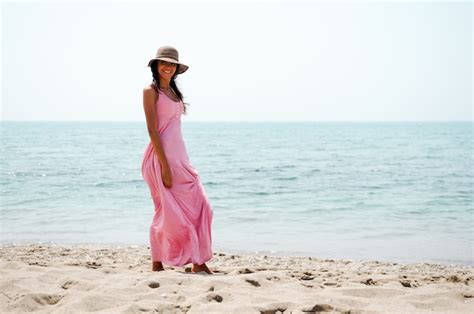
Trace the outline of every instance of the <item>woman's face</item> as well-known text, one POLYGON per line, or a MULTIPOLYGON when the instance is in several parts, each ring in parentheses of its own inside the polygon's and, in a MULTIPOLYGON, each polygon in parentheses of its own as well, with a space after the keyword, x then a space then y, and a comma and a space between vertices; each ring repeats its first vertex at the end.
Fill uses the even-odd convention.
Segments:
POLYGON ((166 61, 158 60, 158 72, 160 76, 166 79, 171 79, 171 78, 174 74, 175 73, 177 68, 177 64, 175 63, 168 62, 166 61))

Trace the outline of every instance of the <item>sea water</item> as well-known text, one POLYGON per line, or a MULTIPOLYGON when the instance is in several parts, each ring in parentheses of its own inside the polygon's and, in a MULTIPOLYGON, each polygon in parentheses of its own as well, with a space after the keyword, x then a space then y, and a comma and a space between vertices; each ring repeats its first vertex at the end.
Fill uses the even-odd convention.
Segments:
MULTIPOLYGON (((406 262, 441 262, 473 265, 474 132, 472 122, 434 123, 409 122, 395 123, 303 122, 299 123, 199 122, 182 122, 183 136, 191 163, 198 172, 213 209, 212 239, 214 251, 316 256, 325 258, 372 259, 406 262)), ((149 139, 145 122, 1 122, 1 243, 59 243, 148 244, 149 227, 154 210, 148 187, 141 176, 141 161, 149 139)))

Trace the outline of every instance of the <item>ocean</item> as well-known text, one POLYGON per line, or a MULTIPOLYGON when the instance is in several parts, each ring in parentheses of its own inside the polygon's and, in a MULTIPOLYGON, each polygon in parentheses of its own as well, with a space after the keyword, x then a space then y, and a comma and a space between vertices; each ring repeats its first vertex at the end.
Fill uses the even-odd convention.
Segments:
MULTIPOLYGON (((182 127, 184 140, 191 163, 198 171, 214 212, 212 234, 214 251, 255 254, 311 256, 326 258, 373 259, 400 262, 432 262, 474 265, 473 251, 474 241, 474 131, 472 122, 298 122, 187 122, 183 120, 182 127)), ((141 161, 149 139, 145 122, 3 122, 1 126, 1 244, 39 243, 147 245, 149 228, 154 210, 148 188, 141 176, 141 161)))

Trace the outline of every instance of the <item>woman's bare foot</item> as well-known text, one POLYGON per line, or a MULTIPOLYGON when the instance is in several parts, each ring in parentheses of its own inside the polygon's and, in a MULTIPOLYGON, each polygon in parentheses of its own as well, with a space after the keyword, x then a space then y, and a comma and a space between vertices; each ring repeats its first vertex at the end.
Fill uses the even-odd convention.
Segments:
POLYGON ((203 271, 209 274, 213 274, 213 272, 209 269, 205 263, 201 265, 195 264, 193 264, 191 271, 196 273, 199 272, 203 271))
POLYGON ((153 261, 152 264, 152 271, 164 271, 163 264, 161 262, 157 261, 153 261))

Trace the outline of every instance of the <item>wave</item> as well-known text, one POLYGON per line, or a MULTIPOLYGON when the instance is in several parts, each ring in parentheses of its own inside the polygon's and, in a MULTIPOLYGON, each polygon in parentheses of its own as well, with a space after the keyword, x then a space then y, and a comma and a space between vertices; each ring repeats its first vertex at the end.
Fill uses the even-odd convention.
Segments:
POLYGON ((280 177, 274 178, 271 180, 280 181, 293 181, 298 179, 299 178, 294 176, 292 177, 280 177))

